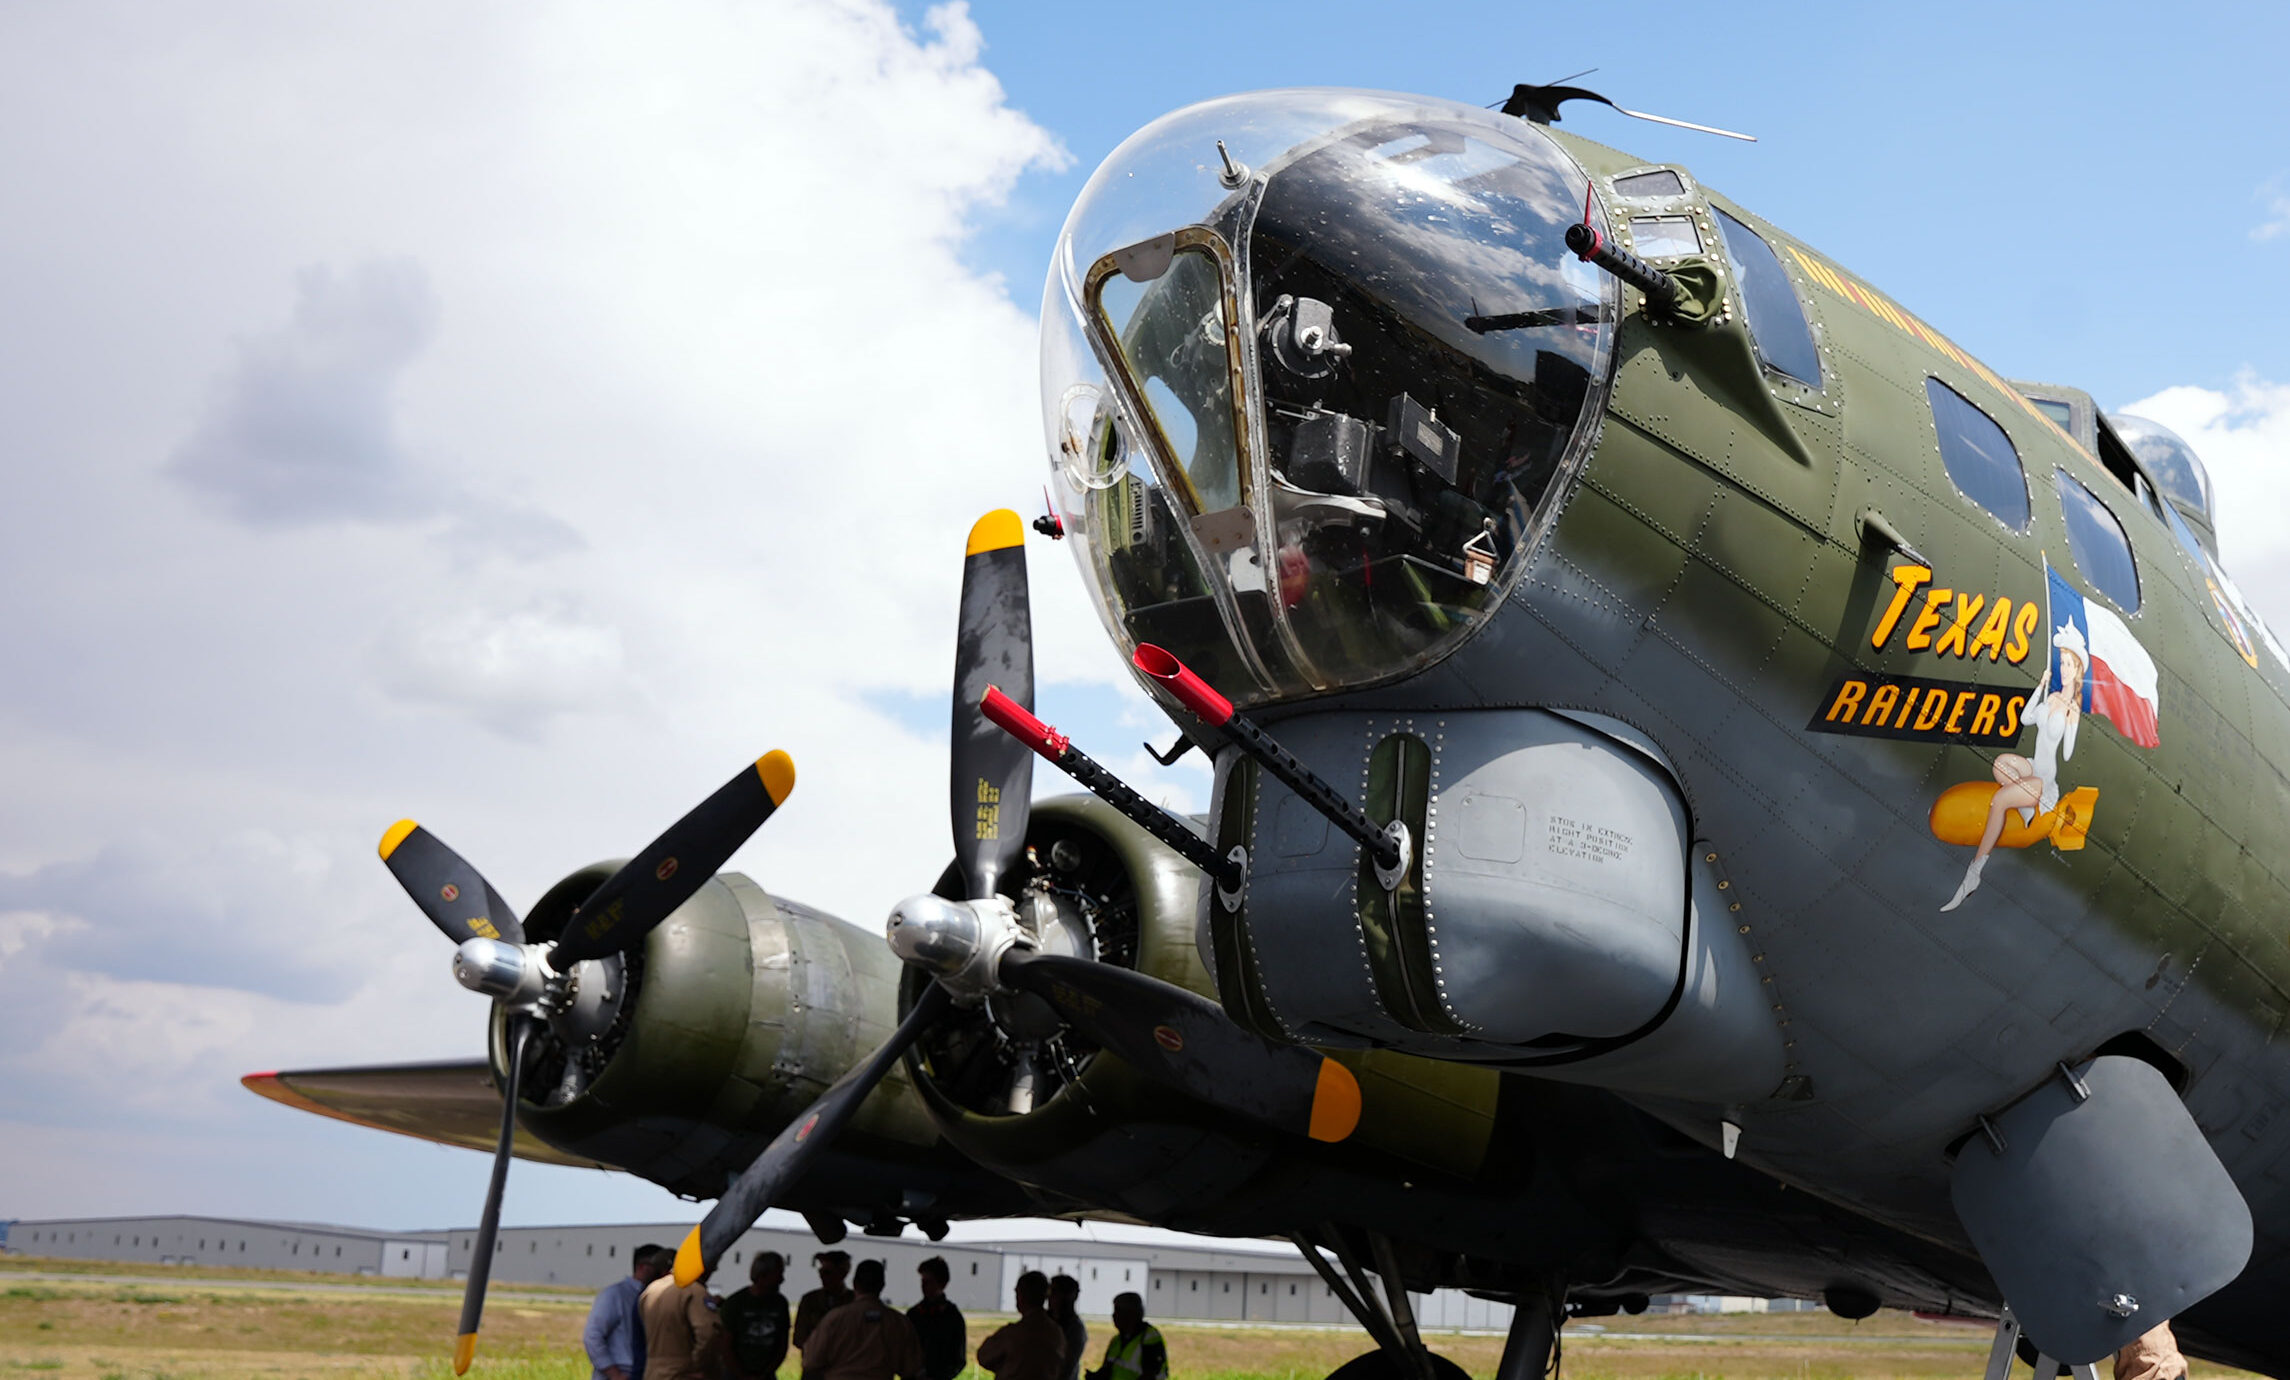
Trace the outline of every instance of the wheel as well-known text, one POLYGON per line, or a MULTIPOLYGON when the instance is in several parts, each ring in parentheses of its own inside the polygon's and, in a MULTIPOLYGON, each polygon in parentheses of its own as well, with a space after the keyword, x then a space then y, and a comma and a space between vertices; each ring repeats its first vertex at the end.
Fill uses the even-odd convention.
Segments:
MULTIPOLYGON (((1356 1357, 1331 1372, 1326 1380, 1412 1380, 1396 1356, 1379 1349, 1356 1357)), ((1430 1370, 1434 1380, 1469 1380, 1469 1374, 1456 1363, 1436 1353, 1429 1353, 1430 1370)))

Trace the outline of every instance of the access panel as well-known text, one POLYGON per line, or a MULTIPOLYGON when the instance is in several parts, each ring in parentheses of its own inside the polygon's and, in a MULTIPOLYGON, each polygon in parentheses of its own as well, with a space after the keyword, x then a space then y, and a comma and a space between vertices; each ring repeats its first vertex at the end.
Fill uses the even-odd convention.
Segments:
POLYGON ((2150 1064, 2124 1056, 2102 1056, 2051 1081, 1987 1122, 1960 1150, 1953 1173, 1952 1194, 1958 1216, 2031 1341, 2047 1356, 2076 1365, 2100 1360, 2234 1280, 2253 1249, 2253 1222, 2245 1201, 2168 1080, 2150 1064))

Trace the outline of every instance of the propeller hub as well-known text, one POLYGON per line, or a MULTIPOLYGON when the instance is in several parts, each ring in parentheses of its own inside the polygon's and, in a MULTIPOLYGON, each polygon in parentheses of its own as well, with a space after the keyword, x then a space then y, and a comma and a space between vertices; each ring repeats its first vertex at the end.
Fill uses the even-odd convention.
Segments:
POLYGON ((1001 896, 966 902, 951 901, 928 893, 911 897, 895 906, 885 927, 890 947, 902 960, 927 970, 962 1003, 971 1005, 1002 989, 997 973, 1002 959, 1014 946, 1032 947, 1031 937, 1020 925, 1014 903, 1001 896))
POLYGON ((453 960, 454 977, 463 986, 513 1008, 531 1008, 546 991, 548 972, 543 961, 541 946, 514 944, 498 939, 471 938, 457 947, 453 960))

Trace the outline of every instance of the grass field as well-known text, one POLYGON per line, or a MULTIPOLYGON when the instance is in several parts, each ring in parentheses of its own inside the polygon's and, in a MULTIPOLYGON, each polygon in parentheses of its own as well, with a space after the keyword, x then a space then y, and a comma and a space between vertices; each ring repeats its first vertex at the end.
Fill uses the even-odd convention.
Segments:
MULTIPOLYGON (((454 1282, 35 1259, 0 1257, 0 1380, 222 1380, 226 1377, 312 1377, 327 1380, 446 1376, 461 1287, 454 1282)), ((1846 1380, 1850 1377, 1900 1377, 1904 1380, 1977 1377, 1985 1360, 1985 1332, 1887 1312, 1855 1325, 1823 1313, 1603 1319, 1566 1330, 1563 1374, 1572 1380, 1846 1380)), ((1367 1346, 1355 1331, 1164 1324, 1176 1380, 1317 1380, 1367 1346)), ((588 1380, 578 1343, 589 1297, 583 1290, 509 1284, 489 1301, 476 1375, 501 1380, 588 1380)), ((1502 1346, 1499 1336, 1440 1334, 1430 1344, 1478 1377, 1492 1376, 1502 1346)), ((2241 1374, 2196 1362, 2194 1380, 2241 1374)), ((973 1345, 997 1319, 972 1319, 973 1345)), ((1109 1332, 1093 1325, 1093 1353, 1109 1332)))

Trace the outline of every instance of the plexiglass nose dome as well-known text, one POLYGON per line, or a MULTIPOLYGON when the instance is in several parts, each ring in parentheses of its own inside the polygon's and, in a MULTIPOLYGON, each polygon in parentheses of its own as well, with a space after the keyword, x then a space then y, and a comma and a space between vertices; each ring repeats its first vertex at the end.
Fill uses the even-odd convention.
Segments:
POLYGON ((1611 283, 1564 249, 1563 231, 1585 213, 1586 175, 1540 127, 1466 105, 1364 92, 1303 89, 1226 98, 1173 113, 1130 138, 1096 172, 1071 213, 1054 257, 1043 306, 1045 423, 1060 509, 1111 631, 1124 648, 1159 643, 1241 703, 1322 692, 1404 676, 1452 649, 1493 609, 1559 487, 1586 447, 1607 379, 1615 301, 1611 283))

